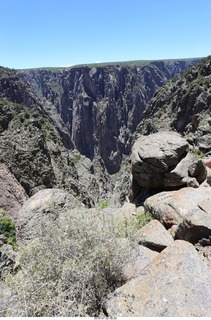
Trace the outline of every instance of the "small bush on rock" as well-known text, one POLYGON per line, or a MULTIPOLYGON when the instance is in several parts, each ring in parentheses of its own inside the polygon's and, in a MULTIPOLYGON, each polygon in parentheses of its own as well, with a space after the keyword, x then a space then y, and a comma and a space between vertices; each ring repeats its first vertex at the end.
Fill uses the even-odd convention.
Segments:
POLYGON ((136 232, 136 231, 140 229, 149 222, 153 219, 153 218, 150 212, 145 212, 147 213, 141 213, 133 216, 129 218, 125 218, 118 226, 118 235, 121 237, 133 238, 133 236, 136 232))
POLYGON ((125 241, 119 241, 112 220, 101 212, 90 213, 87 209, 81 211, 75 210, 60 216, 56 223, 50 220, 43 229, 42 237, 35 239, 26 247, 22 249, 19 258, 20 269, 15 276, 10 275, 6 279, 5 288, 0 293, 0 316, 6 316, 94 316, 98 315, 102 311, 103 305, 108 294, 123 282, 122 270, 128 259, 128 252, 125 241), (2 302, 6 300, 6 305, 2 302))
POLYGON ((3 234, 6 238, 7 244, 9 244, 13 246, 14 248, 16 245, 16 234, 15 225, 8 216, 4 215, 6 216, 1 217, 0 220, 0 234, 3 234))

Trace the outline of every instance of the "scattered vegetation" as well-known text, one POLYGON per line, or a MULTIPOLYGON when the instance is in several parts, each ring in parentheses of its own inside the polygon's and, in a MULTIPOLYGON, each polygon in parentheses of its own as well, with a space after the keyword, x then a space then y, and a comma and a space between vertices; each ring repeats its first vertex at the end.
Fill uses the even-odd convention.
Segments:
POLYGON ((110 206, 110 202, 109 199, 107 199, 103 200, 103 201, 99 203, 99 207, 101 210, 109 207, 110 206))
POLYGON ((141 228, 153 219, 153 218, 150 212, 145 212, 147 213, 140 213, 129 218, 125 218, 118 226, 118 235, 121 237, 133 238, 133 236, 137 230, 138 230, 141 228))
POLYGON ((193 148, 189 148, 188 151, 193 154, 196 160, 203 158, 205 155, 205 153, 197 148, 195 147, 193 148))
POLYGON ((124 281, 122 273, 123 266, 127 263, 129 251, 125 242, 120 240, 117 236, 117 232, 111 220, 101 212, 95 214, 91 214, 86 211, 80 213, 78 209, 74 212, 68 212, 65 216, 61 216, 57 222, 49 221, 43 228, 42 237, 36 239, 21 251, 19 261, 21 268, 16 275, 8 275, 0 291, 0 315, 3 316, 77 316, 97 316, 102 310, 107 295, 111 292, 124 281))
POLYGON ((75 153, 72 158, 72 162, 75 164, 77 164, 80 160, 81 158, 81 154, 79 153, 75 153))

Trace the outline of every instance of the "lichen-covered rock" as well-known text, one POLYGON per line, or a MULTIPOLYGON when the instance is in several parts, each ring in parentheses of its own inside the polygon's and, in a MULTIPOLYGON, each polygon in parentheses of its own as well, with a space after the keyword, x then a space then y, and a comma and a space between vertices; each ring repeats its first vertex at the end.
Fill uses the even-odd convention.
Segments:
POLYGON ((205 316, 211 312, 211 271, 205 262, 201 258, 195 249, 193 245, 185 241, 176 240, 159 254, 140 274, 137 278, 133 279, 115 291, 108 302, 106 310, 109 316, 114 317, 176 317, 198 317, 205 316))

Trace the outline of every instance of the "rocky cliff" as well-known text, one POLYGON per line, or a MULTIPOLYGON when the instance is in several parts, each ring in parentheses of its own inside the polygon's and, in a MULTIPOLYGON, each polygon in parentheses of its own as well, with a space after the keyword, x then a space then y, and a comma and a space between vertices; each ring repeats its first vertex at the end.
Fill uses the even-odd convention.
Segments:
MULTIPOLYGON (((0 67, 0 160, 9 172, 25 191, 29 197, 41 189, 56 187, 62 188, 70 192, 88 206, 92 206, 106 198, 114 198, 123 200, 127 192, 128 180, 124 173, 130 170, 119 171, 124 156, 129 154, 132 135, 141 118, 147 102, 152 96, 156 88, 163 85, 167 80, 197 61, 195 59, 184 61, 159 61, 137 64, 94 66, 84 66, 61 70, 46 70, 48 69, 18 71, 0 67), (113 178, 110 174, 120 171, 113 178)), ((18 201, 10 215, 16 219, 19 202, 18 201)), ((127 168, 128 162, 123 162, 127 168)), ((9 187, 5 186, 5 191, 9 187)), ((5 200, 3 206, 5 210, 5 200)))
POLYGON ((34 94, 42 99, 43 108, 48 116, 52 118, 59 117, 63 122, 66 133, 64 144, 68 147, 72 143, 79 152, 92 160, 96 155, 100 156, 104 163, 106 168, 110 174, 119 171, 122 159, 124 155, 128 155, 130 151, 131 137, 140 121, 147 102, 151 99, 154 93, 157 88, 163 86, 166 81, 196 62, 197 58, 188 60, 176 60, 156 61, 133 64, 124 64, 96 66, 81 66, 63 70, 46 70, 46 69, 22 71, 19 75, 33 90, 34 94))
POLYGON ((178 75, 173 79, 169 81, 159 90, 155 94, 147 106, 142 120, 137 129, 137 137, 140 133, 145 135, 162 130, 171 130, 179 132, 187 139, 189 143, 203 152, 210 151, 211 139, 210 125, 211 121, 210 117, 211 99, 211 56, 203 59, 189 69, 178 75))

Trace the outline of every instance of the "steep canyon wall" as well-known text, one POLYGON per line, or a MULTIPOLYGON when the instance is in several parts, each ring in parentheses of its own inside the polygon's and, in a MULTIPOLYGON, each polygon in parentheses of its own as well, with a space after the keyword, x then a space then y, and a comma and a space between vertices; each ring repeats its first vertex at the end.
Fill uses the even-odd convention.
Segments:
POLYGON ((61 70, 51 70, 43 69, 20 71, 21 78, 31 86, 35 95, 42 99, 43 108, 46 113, 60 132, 64 143, 66 147, 71 148, 75 147, 79 152, 92 160, 97 155, 102 158, 106 168, 111 175, 120 169, 121 162, 124 155, 128 155, 130 151, 131 139, 134 132, 142 117, 147 102, 151 99, 157 88, 163 86, 165 82, 173 77, 178 73, 186 69, 197 61, 197 59, 189 59, 187 60, 176 60, 156 61, 138 65, 126 65, 82 66, 61 70))

